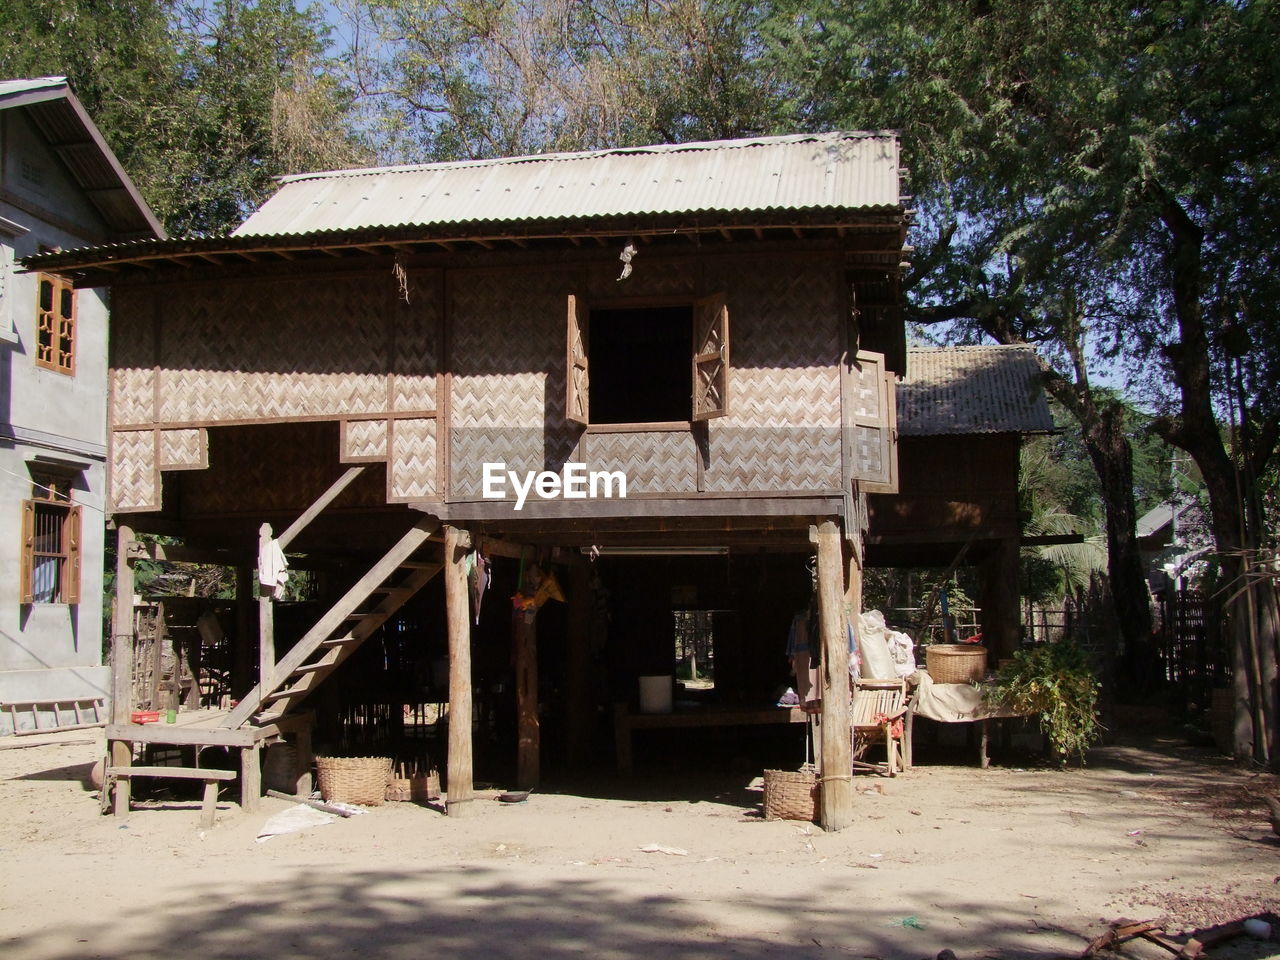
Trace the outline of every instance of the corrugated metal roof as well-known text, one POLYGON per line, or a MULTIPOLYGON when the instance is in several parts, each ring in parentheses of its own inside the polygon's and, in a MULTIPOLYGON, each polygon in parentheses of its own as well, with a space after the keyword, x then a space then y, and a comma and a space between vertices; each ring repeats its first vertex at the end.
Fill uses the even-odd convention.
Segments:
POLYGON ((842 132, 684 144, 307 174, 283 179, 280 189, 233 234, 264 235, 413 225, 588 218, 622 215, 821 209, 843 210, 896 208, 900 204, 898 140, 892 132, 842 132))
POLYGON ((50 77, 0 81, 0 110, 23 109, 101 215, 107 226, 109 240, 127 240, 165 238, 163 228, 72 91, 65 77, 50 77))
POLYGON ((923 436, 986 433, 1041 433, 1055 430, 1042 385, 1040 369, 1033 347, 1022 345, 908 349, 907 376, 897 387, 897 406, 899 433, 906 436, 923 436))
POLYGON ((20 79, 0 80, 0 99, 17 94, 40 90, 56 89, 67 86, 67 80, 65 76, 45 76, 47 77, 20 79))

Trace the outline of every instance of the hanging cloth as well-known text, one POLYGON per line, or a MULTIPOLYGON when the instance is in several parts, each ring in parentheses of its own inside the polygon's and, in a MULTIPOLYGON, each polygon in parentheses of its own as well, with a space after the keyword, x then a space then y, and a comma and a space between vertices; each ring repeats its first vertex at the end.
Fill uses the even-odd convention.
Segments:
POLYGON ((259 580, 261 592, 275 599, 282 598, 289 574, 287 560, 277 539, 272 538, 261 546, 258 562, 259 580))
POLYGON ((476 551, 468 572, 474 613, 475 623, 479 624, 481 604, 483 596, 491 580, 490 560, 477 551, 476 551))

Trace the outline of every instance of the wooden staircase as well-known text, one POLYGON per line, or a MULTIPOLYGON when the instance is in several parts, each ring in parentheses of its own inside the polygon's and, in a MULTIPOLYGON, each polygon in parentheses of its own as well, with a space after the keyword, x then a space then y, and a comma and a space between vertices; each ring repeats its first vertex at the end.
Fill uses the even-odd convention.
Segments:
POLYGON ((438 528, 438 522, 424 517, 409 530, 275 665, 275 669, 252 689, 226 717, 223 727, 236 728, 252 723, 263 724, 275 722, 292 710, 389 618, 426 585, 442 568, 441 562, 416 559, 414 555, 438 528), (363 604, 379 594, 382 598, 371 608, 361 609, 363 604))

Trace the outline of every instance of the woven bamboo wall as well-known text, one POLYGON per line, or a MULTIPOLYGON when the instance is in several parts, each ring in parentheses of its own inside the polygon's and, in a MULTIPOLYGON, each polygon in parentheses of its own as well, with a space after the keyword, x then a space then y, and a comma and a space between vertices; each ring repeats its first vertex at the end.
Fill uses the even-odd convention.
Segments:
POLYGON ((842 336, 838 262, 830 258, 769 260, 689 259, 645 263, 642 251, 631 277, 620 283, 617 263, 611 260, 583 269, 541 270, 516 277, 483 270, 454 275, 451 280, 453 393, 450 495, 457 500, 480 499, 483 462, 501 462, 514 471, 558 470, 565 459, 578 459, 591 470, 626 470, 629 495, 764 494, 832 492, 841 490, 841 388, 838 364, 842 336), (710 292, 725 291, 730 313, 731 341, 730 415, 709 422, 706 444, 700 455, 694 432, 591 432, 575 444, 579 432, 564 427, 566 297, 584 289, 588 303, 693 298, 710 292))
MULTIPOLYGON (((160 509, 160 471, 208 467, 208 427, 327 420, 342 424, 334 462, 389 462, 387 500, 397 502, 434 497, 437 487, 435 406, 441 335, 441 271, 413 270, 403 288, 390 270, 336 274, 246 276, 206 282, 126 286, 117 290, 113 315, 111 379, 112 457, 111 504, 116 512, 160 509)), ((293 469, 293 450, 263 451, 276 466, 293 469)))
MULTIPOLYGON (((620 282, 613 253, 585 253, 577 263, 503 264, 496 259, 449 270, 409 265, 404 288, 390 269, 298 276, 279 272, 201 282, 143 284, 118 288, 113 319, 111 497, 115 511, 159 510, 161 470, 202 470, 227 447, 210 444, 210 428, 321 420, 337 425, 333 462, 386 464, 386 502, 482 499, 483 463, 496 462, 513 471, 558 471, 567 460, 582 461, 592 470, 625 470, 631 496, 830 494, 843 488, 840 357, 849 306, 841 289, 843 262, 838 252, 779 257, 685 256, 646 257, 643 247, 631 278, 620 282), (731 367, 729 415, 681 431, 583 432, 565 418, 566 309, 570 293, 598 306, 628 301, 688 302, 711 293, 724 293, 729 310, 731 367), (437 397, 447 348, 450 392, 437 397), (449 409, 447 433, 437 415, 449 409), (440 461, 448 448, 448 477, 440 461)), ((277 468, 296 469, 287 450, 259 450, 277 468)), ((209 489, 201 493, 212 505, 220 494, 209 489)))
POLYGON ((709 277, 709 283, 727 292, 731 322, 731 413, 709 424, 709 454, 704 476, 705 489, 712 492, 813 492, 841 489, 839 356, 842 348, 837 266, 828 260, 790 261, 771 269, 758 262, 743 270, 726 266, 709 277))

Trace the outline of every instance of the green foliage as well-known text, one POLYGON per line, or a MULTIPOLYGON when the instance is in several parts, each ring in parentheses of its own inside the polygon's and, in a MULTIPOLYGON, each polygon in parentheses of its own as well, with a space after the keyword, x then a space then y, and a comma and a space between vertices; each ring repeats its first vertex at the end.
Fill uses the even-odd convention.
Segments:
POLYGON ((1085 751, 1102 733, 1097 713, 1098 682, 1095 668, 1087 652, 1069 638, 1018 651, 1011 662, 998 671, 994 689, 987 695, 991 702, 1012 709, 1021 714, 1036 714, 1061 764, 1074 755, 1083 767, 1085 751))
POLYGON ((142 193, 171 234, 223 232, 236 224, 274 188, 273 178, 283 174, 359 163, 366 155, 351 128, 352 98, 335 80, 335 62, 327 54, 328 28, 315 8, 298 9, 291 0, 8 0, 0 6, 0 33, 8 40, 0 49, 0 77, 64 75, 142 193))
POLYGON ((758 54, 757 30, 762 8, 726 0, 589 0, 358 0, 361 41, 352 49, 356 76, 381 109, 374 130, 384 157, 413 160, 448 160, 743 136, 780 127, 778 83, 758 54))

